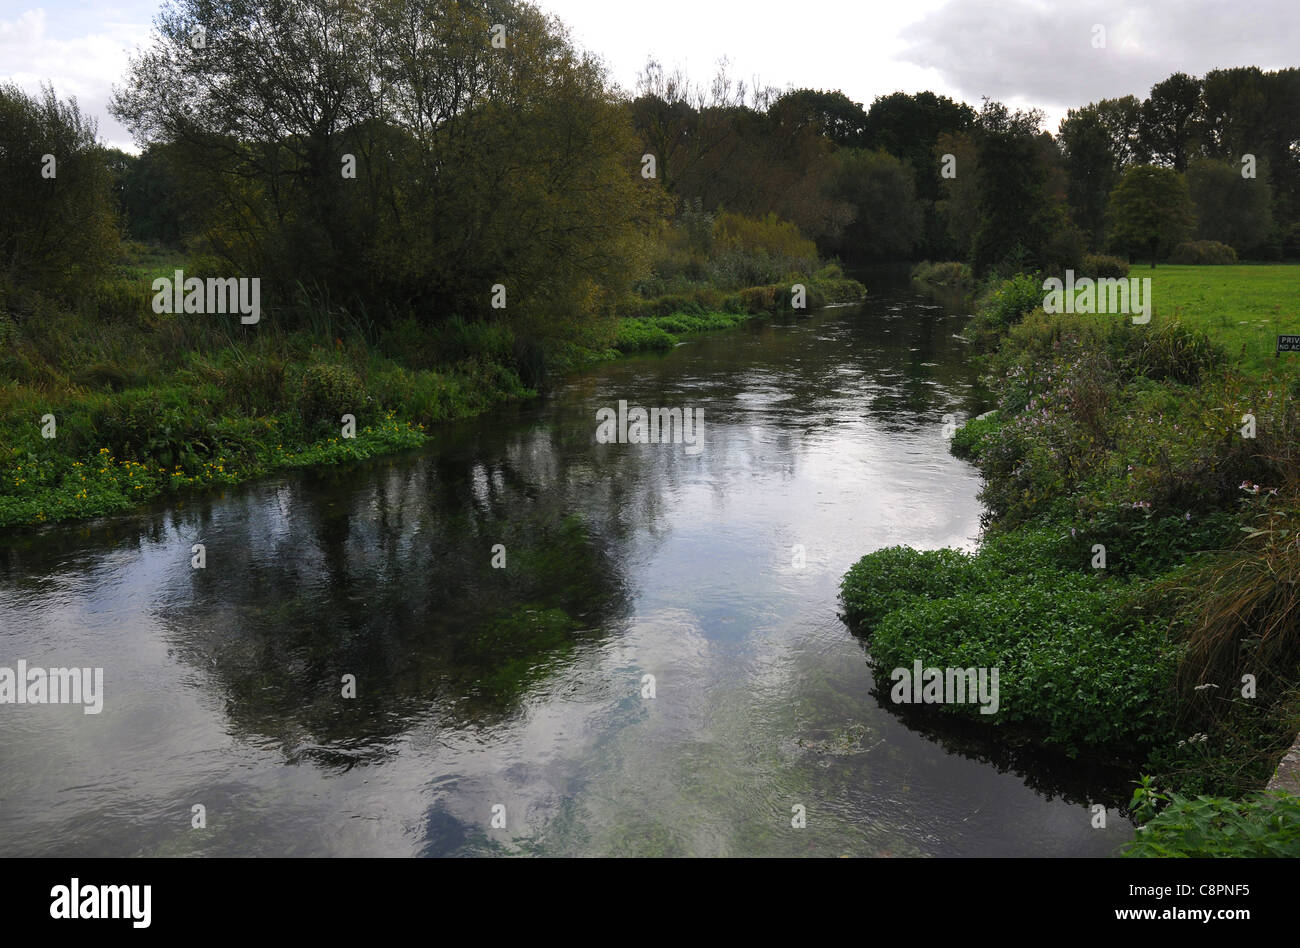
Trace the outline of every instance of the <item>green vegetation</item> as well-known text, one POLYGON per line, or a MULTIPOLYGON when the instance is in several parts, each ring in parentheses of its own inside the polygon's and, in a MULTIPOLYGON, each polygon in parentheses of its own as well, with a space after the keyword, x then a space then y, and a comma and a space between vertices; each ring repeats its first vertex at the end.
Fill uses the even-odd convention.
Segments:
POLYGON ((1249 376, 1262 377, 1275 372, 1289 373, 1296 356, 1276 356, 1276 335, 1296 332, 1300 322, 1300 299, 1296 266, 1270 265, 1206 266, 1165 265, 1141 275, 1151 277, 1155 312, 1166 318, 1207 333, 1225 352, 1230 363, 1249 376))
POLYGON ((1134 809, 1140 819, 1155 816, 1139 828, 1137 836, 1121 852, 1126 857, 1191 858, 1253 857, 1300 857, 1300 797, 1284 793, 1251 795, 1239 801, 1202 795, 1190 799, 1174 794, 1162 794, 1152 788, 1149 780, 1144 780, 1134 795, 1134 809))
POLYGON ((911 272, 911 278, 922 283, 939 286, 969 287, 974 285, 974 276, 970 268, 966 264, 956 261, 933 263, 927 260, 916 265, 911 272))
MULTIPOLYGON (((250 12, 237 4, 183 4, 227 51, 200 68, 190 53, 190 19, 165 18, 155 47, 140 58, 114 109, 145 140, 146 154, 138 159, 101 148, 93 125, 47 90, 39 101, 10 86, 0 88, 0 168, 15 183, 0 202, 0 526, 28 525, 116 512, 167 493, 236 483, 280 469, 332 465, 421 445, 428 427, 535 394, 552 374, 627 352, 671 347, 683 334, 728 328, 751 316, 791 309, 796 284, 807 308, 862 298, 865 288, 819 258, 816 244, 786 218, 684 209, 677 216, 658 183, 633 172, 624 159, 640 152, 631 123, 592 61, 573 50, 554 24, 524 5, 507 4, 504 21, 522 37, 509 56, 478 62, 489 13, 472 5, 454 8, 438 28, 463 46, 431 75, 417 69, 397 23, 383 17, 336 49, 302 45, 298 7, 275 11, 256 31, 235 29, 250 12), (414 98, 486 67, 521 107, 507 130, 486 98, 456 102, 446 135, 422 136, 417 116, 384 110, 348 127, 310 120, 305 112, 334 113, 364 79, 364 57, 382 52, 398 71, 392 80, 414 98), (258 279, 261 319, 247 326, 226 312, 156 313, 153 280, 185 276, 258 279), (286 68, 238 97, 225 96, 225 85, 262 77, 272 33, 285 39, 273 54, 286 68), (404 186, 434 164, 444 169, 433 188, 404 186), (186 244, 120 242, 120 231, 186 244), (47 150, 58 153, 57 172, 40 174, 47 150), (369 162, 383 149, 382 175, 369 162)), ((355 109, 385 109, 382 103, 348 100, 355 109)))
MULTIPOLYGON (((83 314, 33 293, 0 294, 0 507, 0 526, 44 523, 122 511, 167 493, 238 483, 276 470, 332 465, 419 446, 432 425, 475 415, 503 401, 531 397, 535 391, 522 381, 628 352, 672 347, 681 335, 725 328, 789 304, 789 286, 760 287, 729 294, 709 289, 671 315, 618 318, 538 355, 540 369, 509 323, 451 319, 433 329, 409 318, 383 328, 361 326, 358 316, 319 300, 302 300, 301 329, 279 329, 267 318, 253 331, 224 324, 221 317, 151 313, 146 280, 185 265, 184 257, 134 246, 132 255, 100 282, 99 296, 83 314), (344 414, 355 416, 355 439, 341 436, 344 414), (55 438, 42 437, 44 416, 55 416, 55 438), (707 310, 709 304, 730 308, 723 313, 707 310)), ((807 282, 809 306, 862 297, 864 289, 831 266, 817 271, 807 282)), ((662 300, 632 304, 651 312, 662 300)))
POLYGON ((1172 264, 1195 265, 1221 265, 1236 264, 1238 255, 1231 246, 1214 241, 1202 240, 1179 243, 1168 258, 1172 264))
POLYGON ((1101 254, 1085 254, 1081 263, 1081 271, 1083 275, 1096 279, 1101 278, 1123 278, 1129 276, 1130 266, 1126 261, 1114 256, 1101 254))
MULTIPOLYGON (((867 637, 878 674, 919 661, 928 667, 1000 667, 1002 698, 998 714, 985 716, 973 705, 940 708, 1000 729, 1004 740, 1032 741, 1096 759, 1119 760, 1171 790, 1155 807, 1189 795, 1236 796, 1261 788, 1300 724, 1300 468, 1300 364, 1263 357, 1265 336, 1297 322, 1286 301, 1300 299, 1300 266, 1164 267, 1152 274, 1156 317, 1146 326, 1122 316, 1045 314, 1040 275, 1022 274, 995 284, 983 297, 967 330, 981 351, 998 409, 959 428, 952 450, 977 462, 985 478, 986 535, 979 552, 883 550, 867 555, 845 575, 841 594, 846 622, 867 637)), ((1231 849, 1237 836, 1244 853, 1294 845, 1294 835, 1262 831, 1279 817, 1270 804, 1178 799, 1132 850, 1147 855, 1178 847, 1197 853, 1231 849)))
POLYGON ((1140 255, 1154 268, 1158 259, 1165 257, 1194 228, 1195 212, 1186 181, 1176 170, 1149 165, 1136 165, 1128 168, 1111 195, 1109 209, 1111 242, 1133 255, 1140 255))
POLYGON ((1171 723, 1169 703, 1148 700, 1170 673, 1172 657, 1162 647, 1160 631, 1131 610, 1109 580, 1070 568, 1087 550, 1083 540, 1042 530, 993 538, 974 556, 949 550, 918 552, 903 547, 877 551, 857 563, 842 581, 845 615, 857 632, 870 633, 872 658, 881 673, 920 660, 925 667, 978 667, 1000 669, 1000 707, 996 714, 984 716, 976 705, 940 705, 939 711, 980 719, 1007 731, 1004 739, 1032 741, 1076 754, 1083 748, 1119 757, 1124 750, 1149 744, 1171 723))

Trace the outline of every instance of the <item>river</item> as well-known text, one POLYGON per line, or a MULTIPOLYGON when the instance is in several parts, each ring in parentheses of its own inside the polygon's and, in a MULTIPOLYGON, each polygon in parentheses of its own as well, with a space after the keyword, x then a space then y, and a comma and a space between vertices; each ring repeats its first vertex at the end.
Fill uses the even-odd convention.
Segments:
POLYGON ((545 398, 435 431, 429 448, 342 471, 290 475, 88 523, 52 526, 0 540, 0 665, 103 667, 104 711, 94 716, 68 705, 0 706, 0 852, 6 855, 560 855, 839 856, 1108 855, 1133 834, 1116 809, 1095 829, 1090 802, 1115 803, 1114 778, 971 736, 937 732, 876 695, 865 650, 836 616, 838 579, 860 555, 886 545, 973 547, 979 531, 978 472, 949 454, 943 419, 976 410, 969 348, 957 336, 965 317, 902 286, 875 290, 863 305, 766 320, 687 342, 666 354, 625 359, 567 378, 545 398), (596 411, 619 404, 702 410, 704 447, 596 443, 596 411), (204 544, 206 568, 191 568, 192 546, 204 544))

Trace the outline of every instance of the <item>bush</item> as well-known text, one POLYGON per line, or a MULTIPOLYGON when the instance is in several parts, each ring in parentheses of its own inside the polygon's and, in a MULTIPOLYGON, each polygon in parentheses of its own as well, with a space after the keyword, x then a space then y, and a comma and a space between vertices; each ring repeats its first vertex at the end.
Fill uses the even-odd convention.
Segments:
POLYGON ((1176 264, 1207 265, 1224 265, 1237 263, 1237 253, 1231 246, 1215 241, 1203 240, 1180 243, 1174 250, 1170 258, 1170 262, 1176 264))
POLYGON ((967 264, 955 261, 935 263, 924 261, 915 266, 911 272, 911 279, 932 285, 969 287, 974 285, 974 273, 967 264))
POLYGON ((1125 367, 1134 376, 1140 376, 1155 381, 1171 381, 1191 385, 1197 384, 1204 377, 1221 369, 1226 361, 1227 355, 1204 330, 1186 326, 1176 321, 1163 321, 1139 331, 1129 323, 1122 324, 1120 335, 1125 346, 1125 367))
POLYGON ((1001 335, 1035 309, 1041 309, 1044 297, 1042 282, 1035 275, 1021 273, 1012 277, 993 283, 977 304, 976 314, 966 329, 966 335, 982 347, 995 347, 1001 335))
POLYGON ((1000 428, 1002 423, 997 412, 993 411, 978 417, 969 419, 956 431, 951 442, 950 449, 955 456, 968 459, 975 459, 979 457, 982 444, 1000 428))
POLYGON ((1106 278, 1124 278, 1129 276, 1130 268, 1127 262, 1116 256, 1101 254, 1086 254, 1082 260, 1082 274, 1095 279, 1106 278))
POLYGON ((841 582, 841 600, 844 610, 844 619, 855 632, 869 633, 886 614, 911 602, 918 597, 935 597, 943 595, 965 574, 967 555, 951 549, 921 552, 908 547, 896 546, 877 551, 864 557, 851 567, 841 582))
MULTIPOLYGON (((1170 793, 1169 806, 1143 826, 1121 852, 1124 857, 1201 858, 1237 857, 1300 857, 1300 797, 1283 793, 1259 793, 1239 801, 1207 796, 1188 799, 1170 793)), ((1152 794, 1145 788, 1140 788, 1134 799, 1136 805, 1152 794)))
POLYGON ((794 272, 810 272, 816 266, 817 254, 815 243, 801 233, 794 223, 782 220, 772 213, 763 218, 752 218, 724 211, 713 222, 713 250, 724 253, 731 251, 761 256, 794 268, 794 272))
POLYGON ((345 365, 316 361, 296 369, 286 375, 285 384, 290 403, 308 428, 341 426, 341 415, 350 413, 357 417, 359 425, 370 399, 363 383, 355 371, 345 365))
POLYGON ((106 404, 94 419, 95 439, 114 457, 172 468, 180 464, 188 474, 196 471, 203 460, 217 455, 209 427, 211 400, 195 399, 195 390, 182 386, 155 386, 122 392, 106 404))
POLYGON ((675 347, 676 341, 668 331, 648 320, 636 318, 631 318, 620 321, 613 347, 625 353, 641 351, 666 350, 675 347))
POLYGON ((869 554, 852 567, 841 584, 845 618, 857 632, 871 634, 870 652, 878 674, 919 661, 926 667, 999 668, 999 711, 985 716, 976 705, 939 705, 940 712, 971 717, 993 725, 1014 727, 1021 735, 1073 754, 1090 747, 1114 756, 1134 754, 1168 732, 1173 717, 1169 697, 1174 659, 1162 627, 1134 615, 1127 595, 1115 595, 1115 584, 1103 576, 1069 569, 1068 564, 1086 564, 1086 547, 1066 531, 1043 529, 990 537, 975 556, 949 550, 922 552, 896 547, 869 554))
POLYGON ((1087 747, 1118 756, 1145 746, 1169 731, 1171 716, 1167 693, 1173 665, 1160 628, 1126 616, 1102 581, 1086 575, 1046 572, 1029 577, 1001 577, 995 588, 959 593, 936 600, 919 600, 883 617, 872 638, 872 656, 880 668, 909 667, 919 659, 925 667, 999 668, 1000 707, 996 714, 984 717, 975 705, 939 705, 942 712, 988 718, 998 726, 1015 725, 1048 746, 1054 746, 1072 755, 1087 747))

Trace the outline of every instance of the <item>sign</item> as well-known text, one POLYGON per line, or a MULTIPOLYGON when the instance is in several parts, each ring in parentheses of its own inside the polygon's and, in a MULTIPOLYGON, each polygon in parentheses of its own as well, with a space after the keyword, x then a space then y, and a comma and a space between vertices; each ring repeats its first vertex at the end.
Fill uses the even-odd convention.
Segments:
POLYGON ((1287 352, 1300 352, 1300 335, 1278 335, 1276 353, 1287 352))

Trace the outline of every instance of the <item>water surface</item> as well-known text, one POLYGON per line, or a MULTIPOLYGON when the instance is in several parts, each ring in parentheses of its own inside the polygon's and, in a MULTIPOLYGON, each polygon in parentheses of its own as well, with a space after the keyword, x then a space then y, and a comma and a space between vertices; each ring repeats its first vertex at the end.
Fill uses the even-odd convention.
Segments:
POLYGON ((765 321, 575 376, 545 399, 438 430, 429 449, 326 475, 293 475, 87 524, 57 526, 0 540, 0 664, 103 666, 106 709, 96 717, 69 706, 0 706, 0 853, 69 855, 1104 855, 1133 832, 1114 809, 1104 830, 1092 829, 1089 802, 1113 802, 1112 778, 939 730, 879 700, 863 647, 837 618, 837 582, 854 559, 884 545, 973 547, 979 531, 978 472, 948 454, 943 415, 973 411, 971 354, 957 335, 964 317, 901 289, 874 293, 864 305, 765 321), (596 444, 595 411, 618 404, 703 409, 706 446, 596 444), (207 569, 191 569, 191 545, 206 545, 207 569), (191 829, 193 805, 206 808, 207 829, 191 829), (343 675, 356 676, 356 699, 341 697, 343 675), (492 568, 494 545, 505 546, 506 568, 492 568), (791 827, 792 807, 804 807, 807 827, 791 827), (504 807, 505 827, 493 827, 493 807, 504 807))

